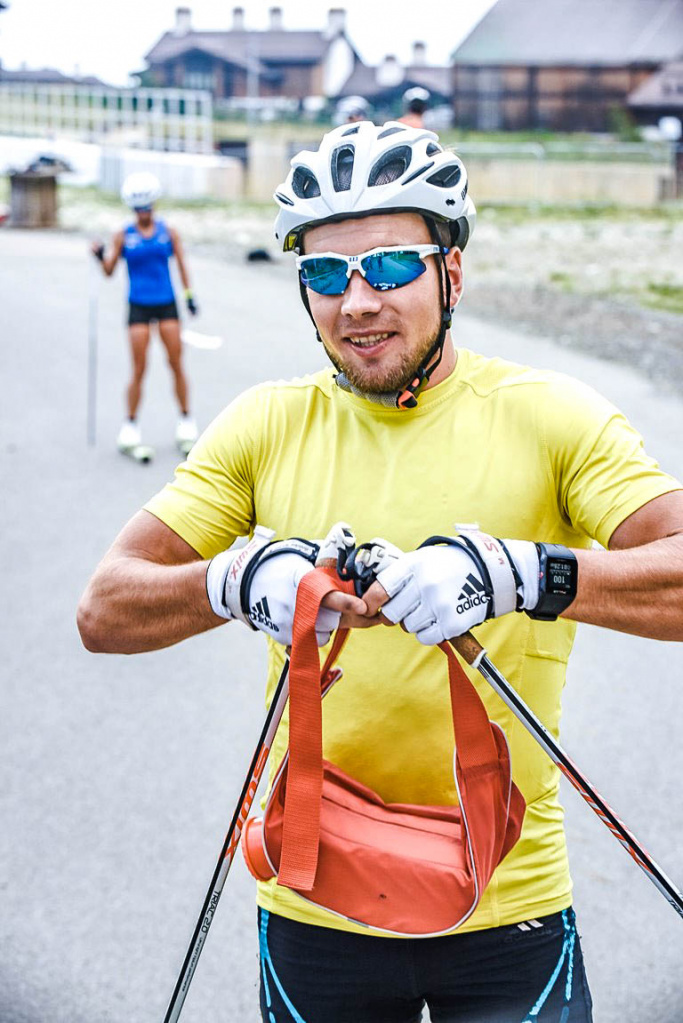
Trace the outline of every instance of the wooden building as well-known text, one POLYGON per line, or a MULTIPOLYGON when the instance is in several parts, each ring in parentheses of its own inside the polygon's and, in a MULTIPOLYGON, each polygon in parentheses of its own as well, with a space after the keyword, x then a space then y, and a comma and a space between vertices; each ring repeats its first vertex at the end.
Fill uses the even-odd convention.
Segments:
POLYGON ((499 0, 452 55, 454 123, 461 127, 487 131, 514 130, 609 131, 614 125, 615 112, 626 110, 628 96, 666 63, 674 60, 683 53, 683 0, 499 0))
POLYGON ((221 101, 282 99, 302 102, 306 97, 334 95, 353 71, 360 58, 346 36, 344 9, 330 8, 326 27, 322 30, 288 30, 284 24, 282 8, 270 8, 270 25, 266 31, 246 28, 244 8, 233 8, 231 28, 221 31, 195 31, 192 26, 190 8, 182 7, 176 9, 176 22, 173 30, 167 31, 146 55, 148 67, 142 75, 145 85, 205 89, 210 91, 220 109, 221 101))

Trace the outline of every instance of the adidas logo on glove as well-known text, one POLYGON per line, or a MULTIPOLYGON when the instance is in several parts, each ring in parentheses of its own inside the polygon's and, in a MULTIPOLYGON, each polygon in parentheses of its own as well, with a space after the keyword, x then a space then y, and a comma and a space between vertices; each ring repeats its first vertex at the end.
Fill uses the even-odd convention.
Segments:
POLYGON ((270 611, 267 599, 265 596, 261 600, 257 601, 250 609, 249 616, 251 620, 275 632, 279 632, 279 628, 272 620, 270 616, 270 611))
POLYGON ((466 581, 461 591, 458 596, 457 613, 461 614, 473 607, 488 603, 489 597, 486 588, 483 584, 477 577, 470 573, 466 576, 466 581))

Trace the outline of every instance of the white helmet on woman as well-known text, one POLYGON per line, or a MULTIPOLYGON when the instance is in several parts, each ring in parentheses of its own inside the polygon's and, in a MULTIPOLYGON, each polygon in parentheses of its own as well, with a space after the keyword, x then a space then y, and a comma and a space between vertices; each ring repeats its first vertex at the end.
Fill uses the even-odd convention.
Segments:
POLYGON ((161 186, 157 177, 151 172, 142 171, 133 173, 127 176, 121 188, 121 197, 123 202, 132 209, 137 209, 151 206, 162 194, 161 186))
POLYGON ((274 197, 280 208, 275 225, 275 236, 285 251, 299 251, 304 230, 328 221, 361 217, 379 213, 415 211, 433 222, 449 224, 451 244, 463 250, 474 228, 476 211, 468 192, 467 173, 461 160, 452 152, 444 150, 435 133, 396 122, 389 122, 381 126, 365 121, 350 126, 343 125, 325 134, 317 152, 302 151, 291 160, 291 170, 285 182, 277 188, 274 197))

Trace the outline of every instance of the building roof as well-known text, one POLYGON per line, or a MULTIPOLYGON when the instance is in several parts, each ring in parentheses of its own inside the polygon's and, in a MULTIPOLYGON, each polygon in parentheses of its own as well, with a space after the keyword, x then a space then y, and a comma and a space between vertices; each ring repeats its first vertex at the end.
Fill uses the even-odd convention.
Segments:
POLYGON ((630 94, 627 102, 630 107, 641 109, 650 108, 676 107, 683 110, 683 61, 676 61, 667 65, 659 71, 654 73, 630 94))
POLYGON ((455 65, 529 65, 542 66, 658 64, 675 59, 683 53, 683 0, 499 0, 451 55, 455 65))
POLYGON ((411 65, 402 68, 402 78, 394 85, 383 84, 378 79, 378 68, 357 64, 350 76, 339 93, 339 97, 351 95, 360 95, 372 102, 398 91, 402 92, 413 86, 422 86, 437 96, 448 98, 452 95, 451 68, 425 65, 411 65))
POLYGON ((179 35, 171 31, 166 32, 146 55, 145 59, 151 64, 163 63, 194 50, 200 50, 239 66, 246 66, 249 58, 258 60, 264 68, 266 64, 307 63, 316 64, 322 61, 331 41, 323 32, 311 30, 239 30, 198 32, 191 30, 179 35))
POLYGON ((56 69, 48 68, 33 69, 23 68, 16 70, 11 70, 0 67, 0 82, 70 85, 80 85, 95 86, 107 88, 107 83, 94 76, 69 76, 56 69))

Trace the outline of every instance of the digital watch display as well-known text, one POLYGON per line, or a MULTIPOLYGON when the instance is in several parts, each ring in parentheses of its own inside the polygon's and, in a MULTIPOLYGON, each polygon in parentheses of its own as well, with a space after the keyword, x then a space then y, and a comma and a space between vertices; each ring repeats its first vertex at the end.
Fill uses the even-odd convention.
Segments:
POLYGON ((539 559, 539 599, 536 607, 526 612, 532 619, 544 621, 554 621, 573 601, 577 593, 578 565, 576 557, 572 551, 562 545, 545 543, 536 543, 539 559))

